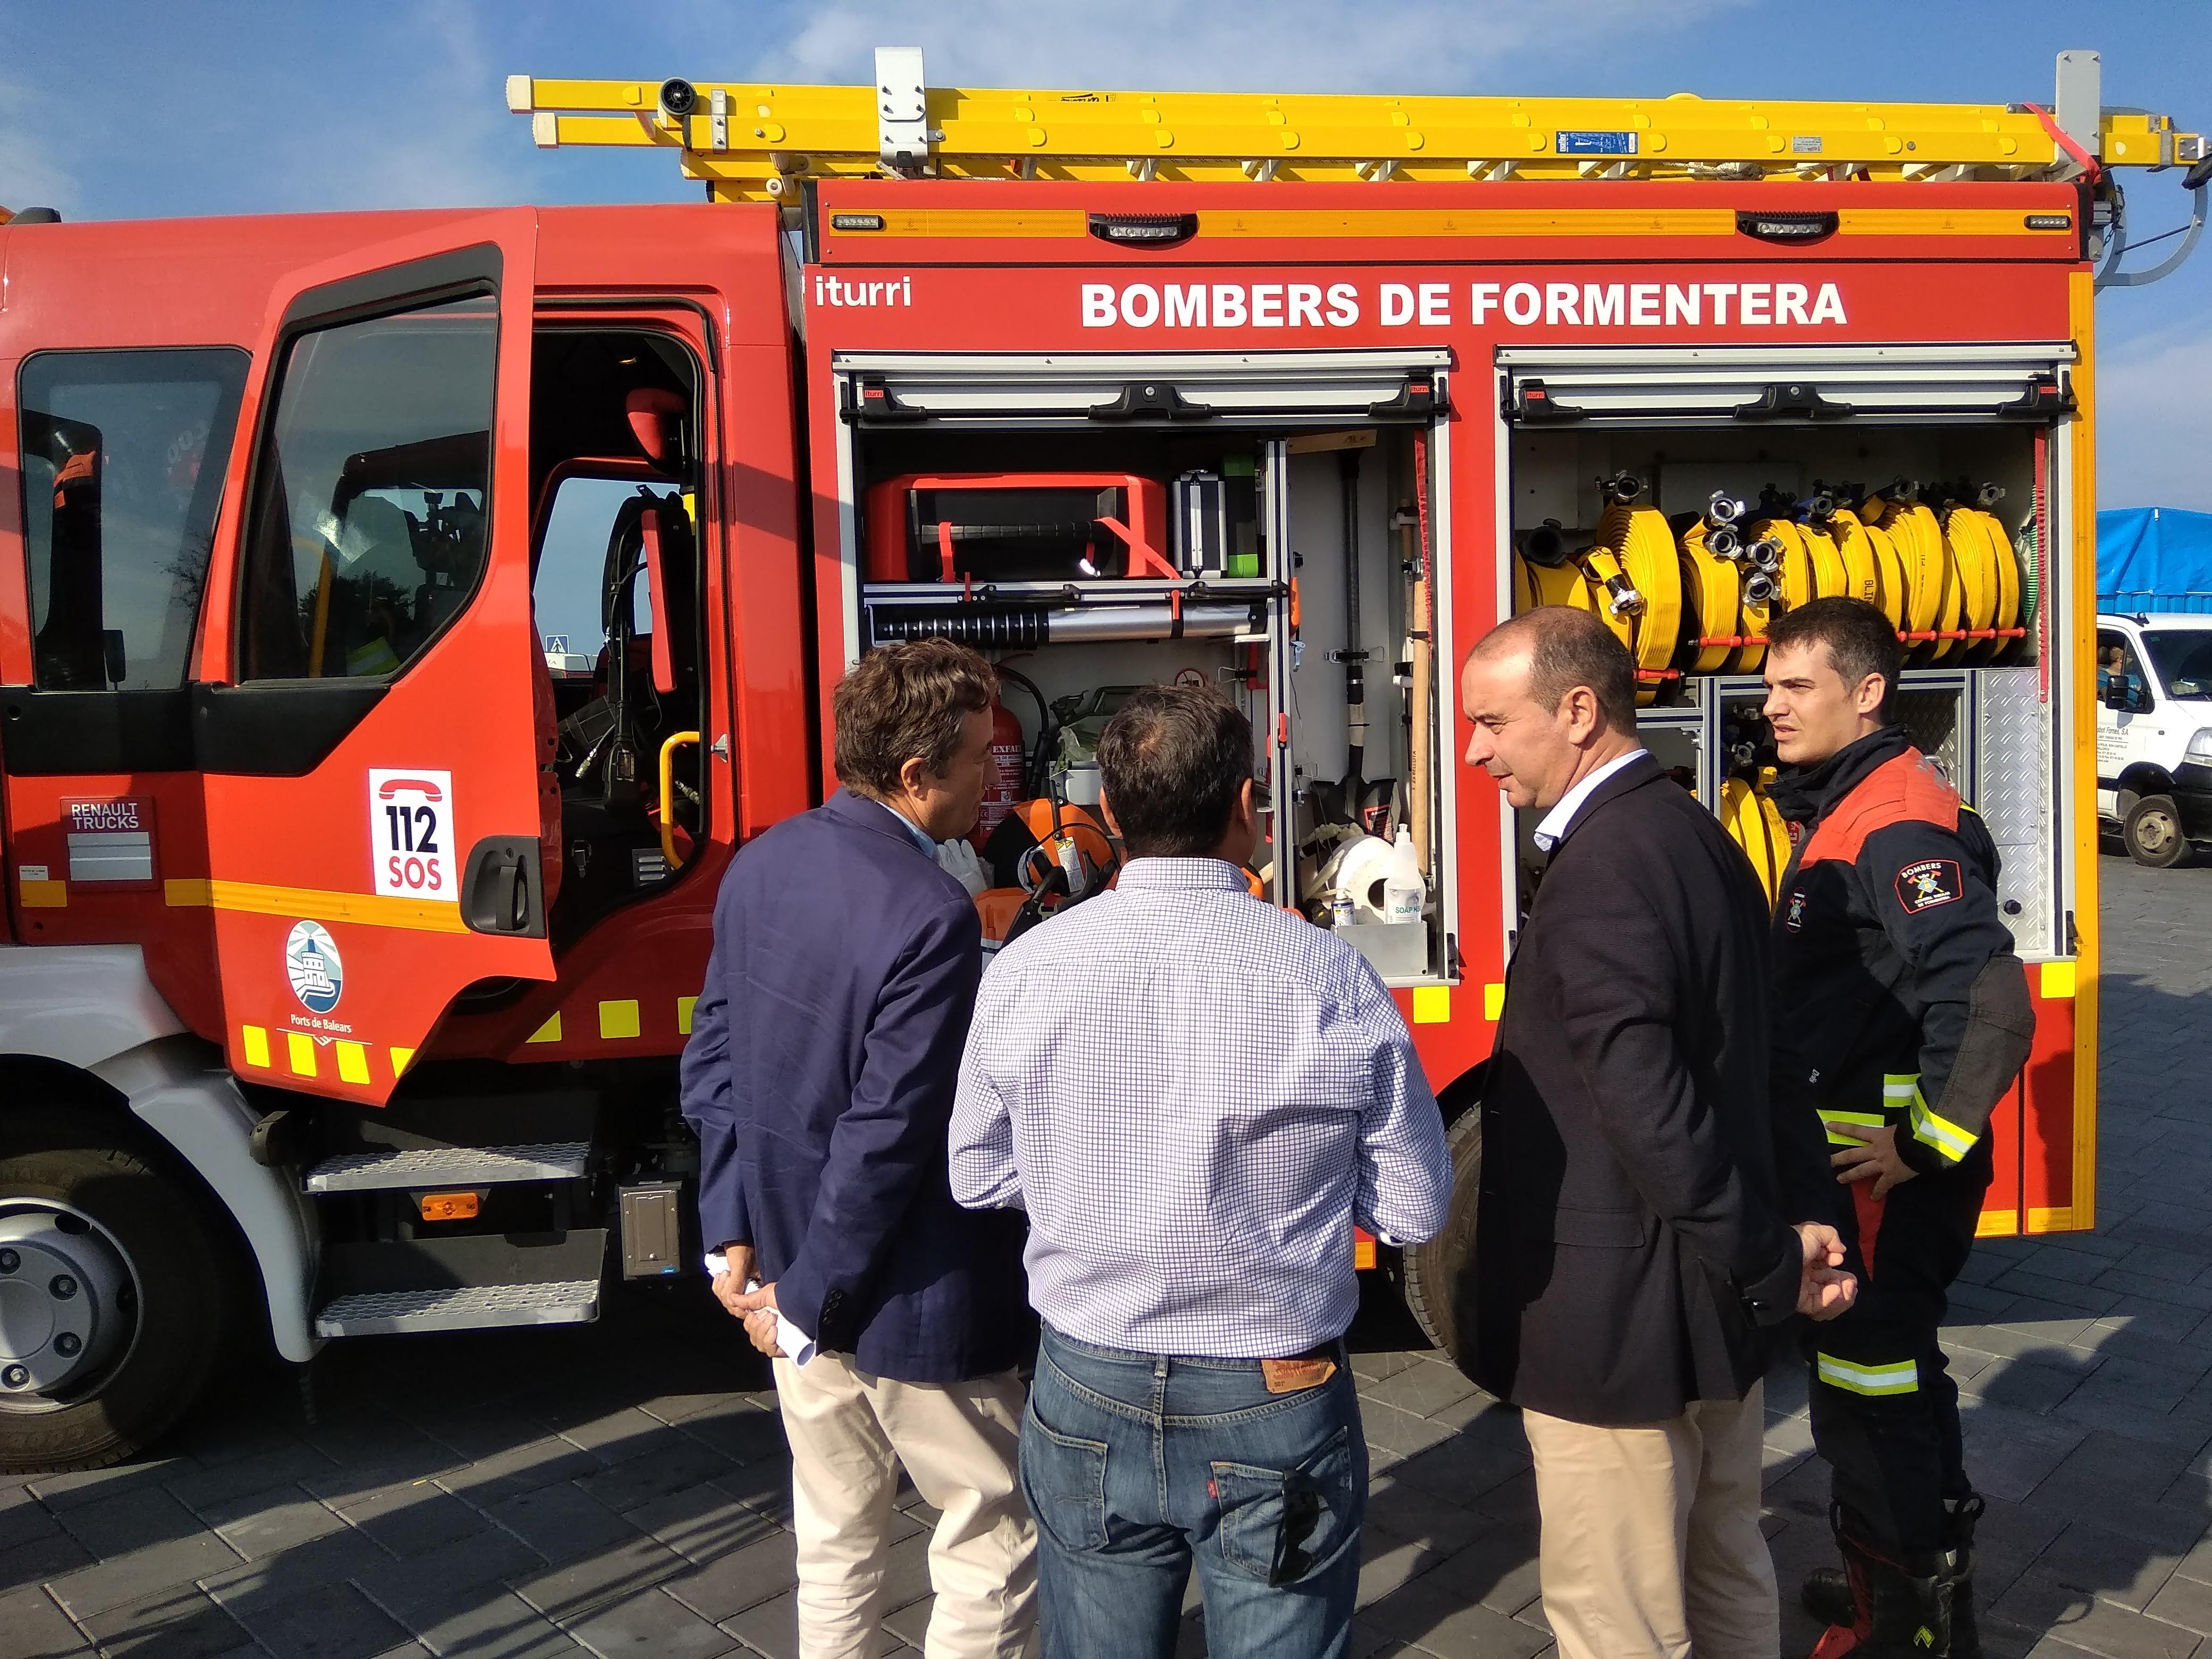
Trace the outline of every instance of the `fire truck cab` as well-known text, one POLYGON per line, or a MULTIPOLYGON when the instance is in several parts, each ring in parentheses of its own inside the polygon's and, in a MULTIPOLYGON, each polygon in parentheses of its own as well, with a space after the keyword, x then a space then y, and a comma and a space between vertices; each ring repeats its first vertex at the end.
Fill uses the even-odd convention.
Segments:
MULTIPOLYGON (((748 839, 830 789, 829 694, 846 665, 888 640, 962 638, 1000 661, 1022 738, 1023 833, 979 853, 1005 913, 1066 902, 1110 878, 1115 850, 1085 820, 1097 726, 1129 686, 1175 678, 1217 685, 1249 711, 1273 809, 1254 890, 1352 934, 1395 988, 1454 1127, 1462 1212, 1435 1245, 1383 1257, 1433 1336, 1456 1351, 1447 1289, 1471 1249, 1477 1094, 1534 866, 1526 823, 1459 766, 1454 671, 1469 644, 1520 604, 1583 603, 1612 619, 1639 659, 1647 744, 1762 858, 1757 608, 1831 591, 1888 592, 1911 652, 1902 715, 1989 822, 2005 857, 2003 902, 2039 995, 2037 1055, 2001 1120, 1987 1233, 2094 1224, 2093 244, 2102 188, 2024 118, 1948 182, 1879 162, 1661 176, 1651 126, 1515 128, 1553 170, 1283 169, 921 178, 724 168, 730 109, 769 92, 667 83, 635 115, 727 198, 707 204, 0 227, 0 1468, 108 1462, 157 1437, 251 1332, 297 1363, 335 1337, 591 1319, 606 1276, 686 1281, 699 1255, 676 1081, 721 870, 748 839), (1426 887, 1418 918, 1383 913, 1382 854, 1406 827, 1426 887)), ((2107 158, 2147 131, 2161 165, 2199 155, 2156 118, 2107 118, 2107 158)), ((605 83, 534 83, 562 108, 605 83)))

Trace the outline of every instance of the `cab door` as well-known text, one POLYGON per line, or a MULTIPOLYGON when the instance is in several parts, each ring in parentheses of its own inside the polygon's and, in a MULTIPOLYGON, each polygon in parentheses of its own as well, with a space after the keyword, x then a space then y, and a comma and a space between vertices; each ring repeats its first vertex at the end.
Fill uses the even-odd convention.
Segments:
POLYGON ((520 210, 475 216, 306 270, 274 293, 258 348, 211 568, 192 711, 195 760, 205 780, 206 872, 167 882, 167 902, 211 909, 228 1057, 242 1078, 382 1104, 455 999, 472 983, 552 978, 540 860, 541 772, 550 757, 532 694, 543 667, 529 602, 529 445, 535 214, 520 210))
POLYGON ((2154 695, 2132 638, 2118 629, 2098 629, 2096 672, 2099 794, 2099 811, 2114 817, 2124 816, 2118 797, 2118 781, 2133 762, 2154 758, 2146 742, 2154 695))

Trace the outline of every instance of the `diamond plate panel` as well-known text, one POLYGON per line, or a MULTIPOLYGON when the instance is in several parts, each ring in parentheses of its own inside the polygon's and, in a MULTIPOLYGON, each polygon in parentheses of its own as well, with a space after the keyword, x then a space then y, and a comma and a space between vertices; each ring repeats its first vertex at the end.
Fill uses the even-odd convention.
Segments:
POLYGON ((469 1186, 578 1178, 585 1173, 589 1158, 589 1143, 578 1141, 508 1146, 411 1149, 380 1148, 336 1155, 316 1164, 307 1174, 304 1185, 309 1192, 326 1192, 399 1189, 431 1186, 469 1186))
POLYGON ((1945 776, 1963 791, 1970 786, 1964 774, 1964 753, 1960 715, 1962 692, 1953 689, 1917 690, 1907 689, 1899 690, 1892 702, 1895 719, 1905 726, 1915 746, 1936 763, 1945 776))
POLYGON ((598 1317, 599 1283, 589 1279, 577 1281, 351 1294, 337 1297, 316 1313, 315 1331, 321 1337, 457 1330, 540 1324, 588 1322, 598 1317))
POLYGON ((2062 948, 2057 929, 2055 816, 2051 794, 2053 774, 2052 708, 2039 696, 2039 670, 2031 666, 1980 671, 1972 800, 1996 844, 2002 863, 1999 883, 2000 905, 2018 904, 2019 911, 2005 916, 2023 955, 2057 955, 2062 948))

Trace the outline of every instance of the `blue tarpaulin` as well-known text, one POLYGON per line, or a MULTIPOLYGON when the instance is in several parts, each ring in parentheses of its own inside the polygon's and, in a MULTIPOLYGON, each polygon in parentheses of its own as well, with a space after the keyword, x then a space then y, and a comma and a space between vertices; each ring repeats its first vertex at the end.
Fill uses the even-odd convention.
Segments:
POLYGON ((2107 613, 2166 612, 2212 613, 2212 514, 2161 507, 2140 507, 2102 511, 2098 515, 2098 610, 2107 613))

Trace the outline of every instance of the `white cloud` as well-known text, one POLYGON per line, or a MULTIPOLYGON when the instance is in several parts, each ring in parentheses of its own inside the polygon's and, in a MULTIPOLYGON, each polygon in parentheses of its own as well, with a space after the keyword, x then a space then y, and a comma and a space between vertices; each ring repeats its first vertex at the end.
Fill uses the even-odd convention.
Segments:
MULTIPOLYGON (((924 9, 888 0, 833 0, 799 13, 789 44, 764 52, 761 66, 808 82, 848 82, 868 73, 876 45, 922 45, 934 85, 1342 92, 1462 93, 1504 90, 1509 76, 1524 82, 1530 64, 1582 58, 1601 40, 1625 46, 1638 34, 1674 33, 1756 0, 1583 0, 1570 15, 1554 0, 1278 0, 1259 6, 1200 0, 1129 0, 1108 7, 1078 0, 974 0, 924 9)), ((702 0, 698 11, 727 19, 723 5, 702 0)))
POLYGON ((2097 365, 2099 506, 2163 506, 2212 511, 2212 334, 2197 326, 2166 330, 2129 341, 2102 357, 2097 365))
POLYGON ((46 140, 40 136, 40 110, 28 88, 11 78, 0 75, 0 204, 14 210, 32 206, 57 207, 73 216, 81 198, 76 179, 46 140))

